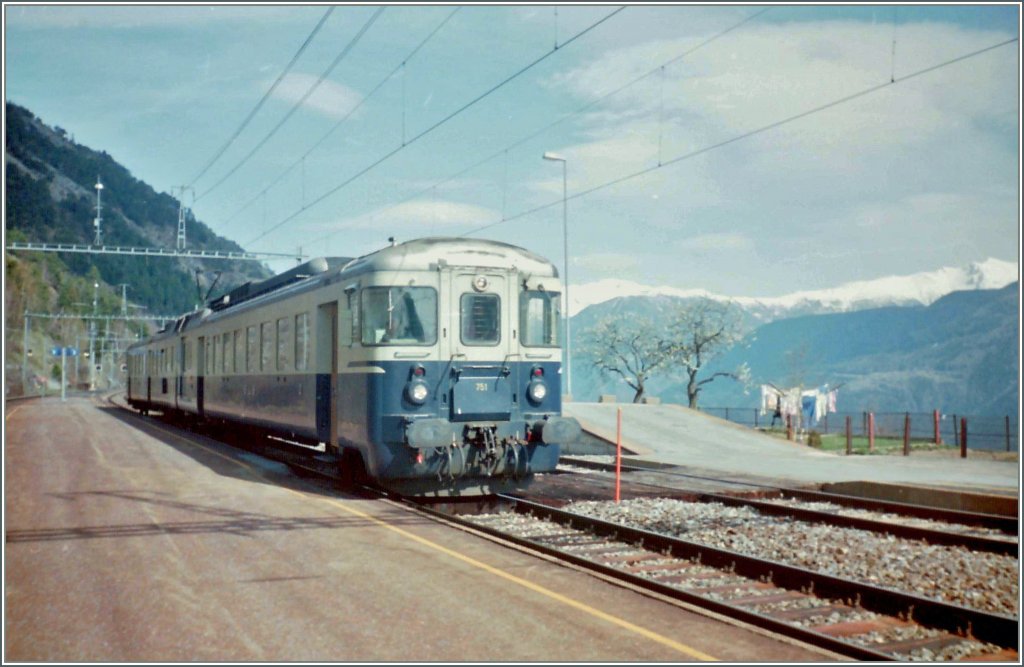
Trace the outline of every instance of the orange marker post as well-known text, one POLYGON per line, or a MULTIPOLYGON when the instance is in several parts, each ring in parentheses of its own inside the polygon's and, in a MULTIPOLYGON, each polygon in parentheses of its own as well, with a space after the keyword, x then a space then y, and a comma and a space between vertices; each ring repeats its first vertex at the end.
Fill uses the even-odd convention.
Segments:
POLYGON ((617 451, 616 456, 616 471, 615 494, 615 503, 620 502, 621 461, 622 449, 621 443, 622 437, 622 411, 620 406, 617 410, 617 428, 616 447, 617 451))
POLYGON ((874 413, 868 413, 868 438, 869 452, 875 452, 875 428, 874 413))

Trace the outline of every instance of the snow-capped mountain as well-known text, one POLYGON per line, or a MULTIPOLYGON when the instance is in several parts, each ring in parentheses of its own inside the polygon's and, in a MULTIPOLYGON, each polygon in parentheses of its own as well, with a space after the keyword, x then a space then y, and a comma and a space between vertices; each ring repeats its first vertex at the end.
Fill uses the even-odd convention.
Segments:
POLYGON ((1018 279, 1018 263, 991 258, 962 267, 945 267, 937 270, 902 276, 889 276, 871 280, 851 282, 829 289, 796 292, 778 297, 729 297, 698 289, 684 289, 662 286, 647 286, 626 280, 608 279, 580 285, 572 285, 570 291, 570 315, 575 315, 587 307, 616 298, 634 296, 692 298, 704 297, 737 303, 756 319, 765 321, 798 315, 853 311, 884 306, 921 304, 929 305, 950 292, 979 289, 998 289, 1018 279))

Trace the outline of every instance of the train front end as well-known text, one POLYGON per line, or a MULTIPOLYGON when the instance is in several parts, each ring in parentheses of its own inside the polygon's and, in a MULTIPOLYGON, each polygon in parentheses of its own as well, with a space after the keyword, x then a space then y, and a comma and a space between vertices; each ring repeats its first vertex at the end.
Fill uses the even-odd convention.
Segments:
POLYGON ((367 375, 368 440, 375 444, 363 457, 368 471, 380 484, 409 495, 463 495, 507 491, 525 487, 535 474, 555 470, 561 445, 576 440, 581 429, 575 420, 561 415, 562 351, 560 345, 561 287, 553 264, 515 246, 482 241, 427 239, 389 249, 393 261, 360 280, 357 328, 363 349, 372 352, 365 363, 379 370, 367 375))

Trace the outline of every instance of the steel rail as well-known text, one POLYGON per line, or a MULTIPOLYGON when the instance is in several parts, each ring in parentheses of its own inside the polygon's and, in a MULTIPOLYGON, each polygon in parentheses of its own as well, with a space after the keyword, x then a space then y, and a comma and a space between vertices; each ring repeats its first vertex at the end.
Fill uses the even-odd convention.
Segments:
MULTIPOLYGON (((908 516, 995 529, 1011 535, 1019 535, 1019 520, 1015 517, 971 512, 859 497, 850 495, 800 489, 698 475, 680 472, 662 464, 650 466, 634 464, 622 463, 621 470, 637 472, 650 472, 675 477, 692 478, 776 491, 794 499, 831 503, 848 507, 889 512, 908 516)), ((560 462, 580 467, 613 473, 615 465, 569 457, 561 457, 560 462)))
POLYGON ((815 523, 827 523, 831 525, 887 534, 906 539, 923 540, 931 544, 949 546, 958 546, 977 551, 1006 555, 1018 556, 1019 543, 986 537, 913 526, 867 518, 847 516, 830 512, 782 505, 770 502, 712 493, 703 493, 699 498, 701 502, 715 502, 734 507, 749 507, 763 514, 777 516, 784 516, 815 523))
POLYGON ((582 526, 598 535, 612 536, 625 542, 641 544, 648 549, 668 553, 677 558, 699 559, 702 564, 728 569, 740 575, 754 579, 766 577, 775 585, 797 591, 810 589, 819 597, 844 600, 858 599, 862 608, 888 615, 907 615, 919 624, 959 634, 969 631, 973 637, 1006 648, 1017 648, 1019 619, 1009 616, 986 612, 809 570, 775 561, 771 561, 652 532, 628 527, 509 496, 498 496, 508 501, 516 512, 537 516, 571 526, 582 526))

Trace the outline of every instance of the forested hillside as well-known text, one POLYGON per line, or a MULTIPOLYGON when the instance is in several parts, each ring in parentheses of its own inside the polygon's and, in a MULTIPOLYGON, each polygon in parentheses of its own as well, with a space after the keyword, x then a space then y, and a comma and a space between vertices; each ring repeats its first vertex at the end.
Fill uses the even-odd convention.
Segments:
MULTIPOLYGON (((176 240, 179 205, 174 198, 133 177, 129 170, 105 152, 77 144, 65 129, 48 127, 25 108, 6 102, 5 240, 90 245, 94 242, 95 186, 98 177, 104 185, 102 218, 103 244, 111 246, 174 248, 176 240)), ((5 253, 5 347, 8 379, 21 366, 24 312, 52 313, 91 313, 94 294, 99 314, 121 313, 123 292, 133 314, 175 315, 192 309, 199 301, 198 291, 205 291, 221 271, 215 294, 252 279, 271 275, 264 265, 248 261, 199 260, 117 255, 14 251, 5 253)), ((31 333, 30 349, 39 350, 55 343, 72 344, 83 335, 84 323, 38 320, 31 333)), ((204 223, 188 217, 188 249, 243 250, 237 244, 217 236, 204 223)), ((33 373, 50 374, 49 364, 32 355, 33 373)), ((119 325, 116 334, 131 331, 119 325)))

